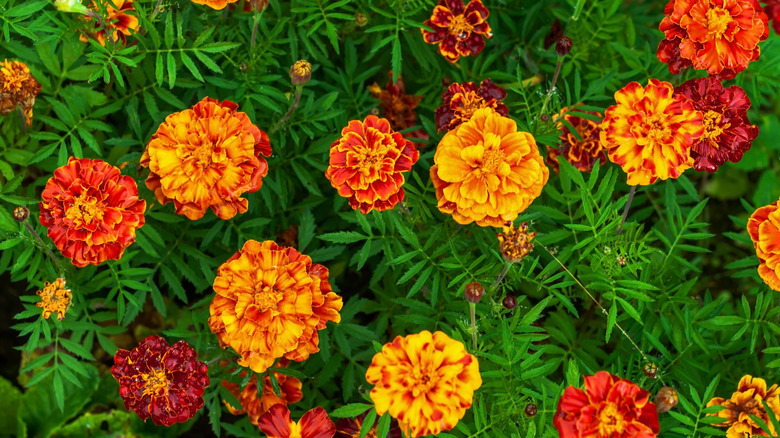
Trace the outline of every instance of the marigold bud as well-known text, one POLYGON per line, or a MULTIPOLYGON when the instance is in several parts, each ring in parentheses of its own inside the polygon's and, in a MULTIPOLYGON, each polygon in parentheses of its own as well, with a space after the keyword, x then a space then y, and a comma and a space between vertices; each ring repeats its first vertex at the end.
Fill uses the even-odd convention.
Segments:
POLYGON ((570 38, 566 36, 562 36, 557 40, 555 47, 556 52, 558 56, 563 57, 569 54, 573 46, 573 42, 570 38))
POLYGON ((642 367, 642 371, 645 376, 649 378, 655 379, 658 370, 658 366, 654 363, 648 362, 642 367))
POLYGON ((368 19, 366 15, 362 13, 357 13, 355 16, 355 22, 358 27, 363 27, 368 24, 368 19))
POLYGON ((535 416, 538 410, 536 405, 532 403, 529 403, 524 409, 526 416, 531 417, 535 416))
POLYGON ((517 300, 514 296, 508 295, 501 301, 503 305, 506 309, 511 310, 517 307, 517 300))
POLYGON ((671 387, 664 387, 659 390, 654 400, 656 406, 659 413, 664 413, 670 411, 679 402, 678 395, 675 389, 671 387))
POLYGON ((18 206, 13 210, 12 214, 14 219, 19 222, 24 222, 29 216, 30 212, 28 208, 24 206, 18 206))
POLYGON ((546 123, 547 122, 549 121, 550 117, 549 115, 545 113, 540 116, 541 121, 546 123))
POLYGON ((248 3, 252 10, 256 12, 262 12, 267 8, 269 4, 269 0, 249 0, 248 3))
POLYGON ((483 286, 478 282, 474 282, 466 284, 465 289, 464 295, 466 299, 470 302, 475 304, 479 302, 483 296, 485 292, 483 286))
POLYGON ((295 62, 291 68, 289 73, 291 80, 292 84, 296 86, 302 86, 306 84, 310 81, 311 77, 312 67, 311 63, 305 60, 300 60, 295 62))
POLYGON ((622 267, 626 266, 627 262, 626 258, 623 256, 618 256, 616 259, 617 264, 622 267))

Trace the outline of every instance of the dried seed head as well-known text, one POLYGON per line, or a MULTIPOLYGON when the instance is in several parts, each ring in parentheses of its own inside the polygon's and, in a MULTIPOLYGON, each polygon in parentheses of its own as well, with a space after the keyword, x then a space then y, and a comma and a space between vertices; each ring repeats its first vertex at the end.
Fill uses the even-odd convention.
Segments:
POLYGON ((535 416, 538 410, 536 405, 532 403, 529 403, 525 408, 525 412, 526 416, 531 417, 535 416))
POLYGON ((664 387, 659 390, 654 400, 656 406, 659 413, 663 413, 667 412, 673 408, 679 402, 678 395, 675 389, 670 387, 664 387))
POLYGON ((573 42, 570 38, 566 36, 562 36, 557 40, 555 47, 556 52, 558 56, 563 57, 569 54, 573 46, 573 42))
POLYGON ((485 292, 483 286, 478 282, 474 282, 466 284, 465 289, 464 295, 466 299, 470 302, 475 304, 479 302, 483 296, 485 292))
POLYGON ((19 206, 14 209, 12 214, 14 219, 19 222, 23 222, 29 217, 30 213, 29 209, 27 207, 23 206, 19 206))
POLYGON ((289 73, 291 80, 292 84, 296 86, 302 86, 308 83, 311 79, 312 67, 311 63, 305 60, 300 60, 295 62, 291 68, 289 73))
POLYGON ((514 296, 508 295, 501 301, 503 305, 506 309, 511 310, 517 307, 517 300, 514 296))

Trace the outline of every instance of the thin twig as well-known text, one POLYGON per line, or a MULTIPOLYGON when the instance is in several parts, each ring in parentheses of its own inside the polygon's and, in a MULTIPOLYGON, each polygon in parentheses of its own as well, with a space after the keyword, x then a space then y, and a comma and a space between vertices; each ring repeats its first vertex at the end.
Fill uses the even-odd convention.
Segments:
POLYGON ((470 309, 471 328, 472 333, 473 349, 476 353, 477 347, 477 335, 476 324, 475 311, 476 305, 473 303, 469 303, 470 309))
POLYGON ((632 185, 629 194, 627 202, 623 212, 621 222, 616 234, 618 237, 622 232, 622 230, 628 215, 629 209, 632 203, 633 198, 636 190, 636 185, 632 185))
POLYGON ((24 224, 27 229, 32 234, 39 244, 45 251, 54 264, 55 268, 59 268, 59 263, 54 255, 44 243, 40 237, 30 225, 26 220, 24 224))
POLYGON ((556 66, 550 88, 547 94, 540 113, 540 117, 544 114, 548 104, 551 98, 554 91, 555 87, 562 65, 563 61, 563 57, 559 57, 556 66))
POLYGON ((511 263, 506 262, 504 265, 502 270, 494 282, 491 287, 491 290, 495 290, 501 282, 505 277, 508 272, 511 263))

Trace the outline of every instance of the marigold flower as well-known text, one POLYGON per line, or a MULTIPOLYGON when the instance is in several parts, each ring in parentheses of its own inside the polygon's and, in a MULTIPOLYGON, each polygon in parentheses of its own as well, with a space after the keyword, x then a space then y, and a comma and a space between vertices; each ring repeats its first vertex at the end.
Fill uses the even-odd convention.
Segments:
POLYGON ((730 399, 716 397, 708 402, 707 407, 721 405, 727 408, 711 415, 726 418, 725 422, 712 424, 716 426, 729 428, 726 433, 727 438, 740 438, 747 437, 768 436, 749 415, 757 416, 767 425, 771 434, 775 436, 777 432, 770 418, 770 413, 766 412, 762 402, 765 401, 769 407, 773 417, 780 420, 780 390, 777 383, 768 388, 765 380, 745 374, 739 382, 737 391, 733 393, 730 399))
POLYGON ((444 135, 437 148, 430 173, 438 201, 438 208, 442 213, 451 214, 456 222, 463 224, 474 222, 481 226, 501 227, 506 221, 512 221, 539 196, 549 176, 532 135, 525 132, 518 132, 516 124, 512 119, 502 116, 491 108, 477 110, 470 120, 444 135))
POLYGON ((292 248, 282 247, 271 241, 259 242, 249 239, 242 248, 220 266, 213 287, 216 294, 211 302, 209 324, 212 332, 216 333, 222 348, 229 346, 242 356, 237 363, 259 373, 264 372, 278 358, 284 357, 290 360, 302 361, 318 351, 319 338, 317 332, 325 328, 327 321, 339 322, 343 299, 333 292, 328 281, 328 269, 321 265, 312 263, 311 259, 292 248))
POLYGON ((603 148, 607 150, 609 159, 619 165, 628 175, 628 185, 649 185, 659 179, 677 178, 685 170, 692 167, 689 152, 694 139, 700 137, 703 131, 702 116, 684 96, 674 95, 672 84, 651 78, 644 88, 638 82, 632 82, 615 93, 616 104, 607 109, 601 125, 600 141, 603 148))
POLYGON ((203 394, 209 383, 206 363, 197 360, 197 353, 184 341, 179 341, 171 346, 159 335, 150 335, 139 346, 130 351, 119 348, 114 358, 115 363, 111 369, 112 375, 118 380, 120 388, 119 392, 127 409, 133 411, 144 421, 150 417, 156 425, 168 426, 186 421, 193 417, 204 405, 203 394))
POLYGON ((758 257, 760 262, 758 269, 758 273, 765 283, 773 290, 780 292, 780 247, 778 244, 780 233, 780 200, 772 204, 758 208, 750 217, 747 224, 747 230, 752 240, 758 257))
POLYGON ((702 135, 694 141, 690 153, 694 161, 694 170, 712 173, 726 161, 736 162, 740 161, 744 153, 749 150, 753 141, 759 133, 757 125, 751 125, 746 114, 751 104, 749 99, 743 89, 735 85, 725 89, 719 80, 712 78, 690 79, 675 89, 675 93, 683 95, 693 103, 694 108, 702 112, 704 130, 702 135))
POLYGON ((8 61, 7 59, 0 63, 0 115, 7 115, 14 111, 17 106, 21 108, 25 116, 25 122, 28 128, 32 126, 33 108, 37 94, 41 91, 42 87, 31 74, 27 65, 19 61, 8 61))
POLYGON ((53 177, 49 179, 42 193, 42 200, 39 204, 41 224, 48 228, 48 234, 58 249, 78 267, 84 267, 89 264, 97 265, 108 259, 119 260, 125 249, 135 241, 135 233, 145 222, 144 214, 146 202, 139 198, 136 184, 132 177, 121 175, 119 169, 101 160, 79 159, 71 157, 66 165, 55 170, 53 177))
POLYGON ((427 331, 405 337, 397 336, 393 342, 384 345, 381 352, 374 356, 366 374, 366 381, 375 386, 369 393, 379 415, 389 412, 392 417, 397 419, 402 430, 406 436, 419 437, 452 429, 463 416, 472 403, 474 391, 482 385, 477 359, 467 352, 463 344, 438 331, 433 334, 427 331))
POLYGON ((211 8, 216 10, 220 10, 224 9, 227 5, 233 3, 235 3, 239 0, 190 0, 194 3, 207 6, 211 8))
MULTIPOLYGON (((389 79, 384 89, 380 88, 376 82, 367 87, 373 97, 381 101, 380 108, 383 116, 388 119, 393 130, 402 130, 410 128, 418 124, 418 117, 415 110, 423 96, 407 95, 402 77, 399 75, 396 83, 392 83, 392 71, 388 72, 389 79)), ((430 139, 428 135, 423 129, 418 129, 405 135, 426 140, 430 139)))
POLYGON ((654 404, 649 400, 650 394, 630 381, 613 375, 605 371, 600 371, 593 375, 585 377, 584 390, 571 386, 567 387, 559 400, 557 411, 554 418, 554 425, 562 438, 654 438, 659 431, 658 413, 654 404))
POLYGON ((43 318, 48 318, 53 312, 58 314, 58 320, 63 320, 67 311, 70 306, 72 297, 71 290, 65 288, 65 279, 61 278, 57 278, 53 283, 45 282, 44 288, 35 293, 42 299, 35 305, 43 309, 42 314, 43 318))
POLYGON ((169 115, 152 136, 139 164, 152 170, 145 183, 161 204, 174 203, 176 212, 194 220, 201 219, 209 207, 220 219, 229 219, 248 210, 248 201, 241 195, 259 190, 262 185, 262 178, 268 173, 267 161, 259 155, 270 156, 272 152, 267 134, 252 123, 246 113, 237 112, 238 105, 227 100, 221 102, 207 97, 189 109, 169 115))
POLYGON ((665 16, 658 28, 666 35, 658 47, 657 56, 660 61, 668 64, 669 71, 674 74, 691 65, 696 69, 706 70, 711 75, 715 75, 724 80, 732 79, 740 72, 746 69, 749 63, 759 58, 760 50, 758 43, 768 38, 768 19, 757 0, 670 0, 665 7, 665 16))
POLYGON ((485 38, 492 38, 492 32, 487 20, 490 13, 480 0, 471 0, 466 7, 463 0, 440 0, 434 8, 431 18, 422 23, 434 31, 421 30, 425 43, 438 44, 438 51, 446 59, 451 62, 455 62, 462 56, 475 56, 481 52, 485 45, 485 38))
MULTIPOLYGON (((269 410, 273 405, 280 404, 286 405, 298 402, 302 399, 303 395, 301 391, 302 385, 301 381, 294 377, 290 377, 280 373, 273 372, 275 378, 279 386, 281 397, 276 395, 274 392, 270 376, 263 376, 262 396, 258 399, 257 374, 253 376, 245 387, 239 393, 239 385, 223 380, 221 384, 237 397, 241 405, 241 409, 238 409, 225 402, 226 405, 231 414, 236 415, 247 414, 249 419, 252 424, 257 425, 259 417, 269 410)), ((245 372, 243 372, 241 377, 245 376, 245 372)))
POLYGON ((484 79, 478 87, 474 82, 452 83, 442 94, 443 104, 436 109, 435 114, 437 129, 440 132, 447 130, 451 130, 470 119, 477 110, 484 108, 491 108, 503 116, 508 116, 508 108, 501 102, 506 96, 506 91, 497 86, 489 79, 484 79))
POLYGON ((412 142, 404 138, 402 134, 393 131, 387 119, 369 115, 364 121, 352 120, 341 132, 342 136, 331 144, 329 165, 325 175, 340 195, 349 199, 350 206, 354 209, 360 209, 361 213, 367 214, 373 209, 380 211, 391 209, 404 198, 403 186, 405 179, 402 173, 411 170, 412 165, 419 159, 419 153, 412 142))
MULTIPOLYGON (((106 36, 106 31, 110 30, 113 41, 125 45, 127 41, 127 36, 131 35, 130 30, 137 31, 139 27, 139 21, 137 17, 127 12, 136 12, 132 0, 106 0, 105 5, 107 15, 105 22, 107 29, 102 27, 100 23, 95 22, 94 31, 94 38, 103 46, 105 46, 106 36)), ((90 8, 94 13, 99 14, 99 9, 94 0, 93 0, 90 8)), ((87 36, 82 34, 79 39, 84 42, 88 41, 87 36)), ((84 19, 91 22, 91 17, 87 14, 84 19)))
MULTIPOLYGON (((336 423, 336 432, 334 438, 360 438, 360 430, 369 411, 367 411, 354 418, 341 418, 336 423)), ((390 428, 385 438, 403 438, 402 432, 396 420, 392 418, 390 428)), ((365 436, 367 438, 378 438, 377 429, 379 418, 376 418, 372 427, 365 436)))
POLYGON ((523 222, 519 227, 515 228, 513 223, 509 222, 503 226, 503 233, 498 233, 497 238, 499 242, 501 254, 505 261, 512 263, 518 262, 530 254, 534 247, 532 241, 538 232, 528 232, 529 226, 528 222, 523 222))
MULTIPOLYGON (((600 142, 600 124, 587 118, 577 116, 570 107, 566 107, 553 117, 561 131, 559 138, 561 145, 560 149, 548 148, 547 164, 557 173, 559 172, 559 163, 557 158, 561 155, 579 171, 590 172, 597 160, 602 165, 606 164, 607 158, 600 142), (575 129, 576 133, 572 132, 563 121, 565 121, 575 129)), ((602 118, 602 114, 595 112, 579 110, 577 112, 590 114, 602 118)))
POLYGON ((299 422, 295 422, 291 420, 290 412, 286 405, 277 404, 271 407, 269 411, 261 416, 258 422, 258 426, 261 432, 265 433, 268 438, 332 438, 336 431, 336 427, 332 420, 329 419, 327 413, 321 406, 310 410, 304 414, 299 422))
POLYGON ((772 21, 772 26, 776 34, 780 34, 780 0, 761 0, 761 3, 763 3, 763 10, 767 15, 769 20, 772 21))
POLYGON ((308 83, 311 79, 312 67, 311 63, 305 60, 297 60, 291 67, 289 73, 290 78, 293 85, 298 86, 302 86, 308 83))

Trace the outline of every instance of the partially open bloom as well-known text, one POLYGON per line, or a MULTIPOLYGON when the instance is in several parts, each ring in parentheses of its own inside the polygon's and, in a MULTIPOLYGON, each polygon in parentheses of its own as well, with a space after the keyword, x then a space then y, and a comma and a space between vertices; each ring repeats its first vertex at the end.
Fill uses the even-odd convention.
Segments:
POLYGON ((370 115, 363 121, 353 120, 341 131, 342 136, 331 144, 329 166, 325 173, 333 188, 338 190, 339 195, 349 199, 350 206, 354 209, 360 209, 361 213, 367 214, 373 209, 380 211, 391 209, 404 198, 403 186, 405 179, 402 173, 411 170, 412 165, 419 159, 419 153, 412 142, 404 138, 402 134, 393 131, 388 120, 370 115))
POLYGON ((677 405, 679 401, 679 397, 676 390, 671 387, 662 387, 659 391, 654 399, 657 409, 659 413, 665 413, 669 411, 677 405))
POLYGON ((763 3, 763 11, 767 14, 768 18, 772 23, 773 28, 775 33, 780 34, 780 0, 761 0, 761 3, 763 3))
POLYGON ((559 167, 558 157, 562 156, 577 169, 581 171, 590 172, 597 160, 602 165, 606 164, 607 158, 599 139, 601 129, 599 123, 584 117, 579 117, 576 113, 587 113, 600 118, 603 117, 600 113, 585 111, 572 112, 572 108, 567 107, 562 109, 560 113, 552 116, 561 132, 559 138, 561 145, 559 149, 549 148, 546 163, 558 173, 559 167), (562 122, 565 121, 575 129, 576 133, 571 131, 568 125, 562 122))
POLYGON ((501 227, 508 221, 512 221, 539 196, 549 176, 549 172, 540 155, 533 136, 525 132, 518 132, 516 124, 512 119, 502 116, 491 108, 477 110, 470 120, 444 135, 437 148, 430 174, 436 193, 439 209, 442 213, 451 214, 456 222, 463 224, 474 222, 481 226, 501 227))
MULTIPOLYGON (((106 32, 110 31, 113 42, 125 45, 127 41, 127 36, 131 35, 131 30, 138 31, 139 25, 139 21, 137 17, 128 12, 135 13, 135 9, 133 4, 133 0, 106 0, 105 5, 107 15, 104 19, 107 29, 102 26, 95 19, 94 32, 94 37, 103 47, 107 38, 106 32)), ((94 0, 92 0, 91 9, 95 14, 100 14, 100 10, 94 0)), ((84 42, 88 41, 86 35, 82 34, 79 39, 84 42)), ((87 14, 84 19, 91 22, 92 18, 87 14)))
POLYGON ((422 24, 434 30, 432 32, 422 28, 421 31, 425 42, 438 45, 439 53, 450 62, 455 62, 462 56, 475 56, 481 52, 485 45, 485 38, 492 38, 492 32, 487 20, 490 13, 480 0, 471 0, 466 7, 463 0, 439 0, 430 18, 422 24))
POLYGON ((397 336, 393 342, 384 345, 381 352, 374 356, 366 374, 366 381, 375 386, 369 393, 379 416, 389 411, 392 417, 397 419, 404 434, 411 437, 418 437, 431 434, 435 435, 453 428, 471 406, 474 392, 482 383, 477 359, 467 352, 463 344, 438 331, 433 334, 427 331, 405 337, 397 336))
POLYGON ((144 214, 146 202, 139 198, 136 183, 131 177, 120 174, 120 169, 101 160, 79 159, 71 157, 66 165, 57 169, 44 188, 40 205, 40 223, 48 228, 48 234, 58 249, 78 267, 84 267, 89 264, 97 265, 108 259, 119 260, 125 249, 135 241, 136 230, 145 224, 144 214))
POLYGON ((194 3, 207 6, 211 8, 216 10, 220 10, 224 9, 227 5, 233 3, 235 3, 239 0, 190 0, 194 3))
POLYGON ((513 223, 509 222, 503 226, 503 233, 498 233, 497 238, 499 242, 501 254, 505 261, 513 263, 521 261, 525 257, 530 254, 534 247, 532 241, 538 233, 529 231, 529 223, 523 222, 519 227, 515 228, 513 223))
POLYGON ((119 383, 119 392, 127 409, 133 411, 144 421, 150 416, 155 424, 168 426, 186 421, 193 417, 204 405, 203 394, 209 383, 206 363, 197 360, 197 353, 184 341, 179 341, 171 346, 159 335, 150 335, 139 346, 130 351, 119 348, 114 358, 115 363, 110 370, 119 383))
POLYGON ((268 166, 262 155, 267 157, 272 154, 268 135, 252 123, 246 113, 237 112, 238 105, 226 100, 222 102, 207 97, 189 109, 169 115, 152 136, 139 164, 152 170, 146 181, 147 188, 153 190, 158 201, 162 204, 174 202, 176 213, 185 215, 192 220, 200 219, 210 207, 220 219, 229 219, 248 210, 248 200, 241 197, 244 193, 251 193, 260 189, 263 177, 267 174, 268 166))
POLYGON ((252 377, 244 388, 239 393, 239 385, 223 380, 222 385, 235 395, 241 404, 240 410, 226 403, 227 407, 231 414, 236 415, 246 413, 251 423, 257 426, 259 417, 269 410, 272 406, 279 404, 286 405, 300 401, 303 396, 301 390, 302 384, 300 380, 294 377, 290 377, 280 373, 273 372, 275 378, 279 386, 280 396, 277 396, 274 392, 270 376, 263 376, 262 396, 258 399, 257 374, 252 377))
POLYGON ((703 130, 701 113, 683 95, 674 95, 672 84, 651 78, 644 88, 638 82, 632 82, 615 93, 616 104, 607 109, 601 125, 600 141, 603 148, 607 151, 609 159, 619 165, 628 174, 628 185, 649 185, 660 179, 676 178, 692 165, 690 158, 690 150, 694 140, 702 135, 703 130))
POLYGON ((508 108, 501 102, 506 96, 506 92, 501 88, 497 86, 489 79, 485 79, 480 84, 478 88, 475 82, 453 83, 442 93, 443 104, 436 109, 435 116, 437 128, 439 132, 452 129, 469 120, 476 111, 483 108, 492 108, 502 116, 508 116, 508 108))
POLYGON ((42 314, 43 318, 48 318, 53 312, 58 314, 58 320, 63 320, 71 302, 72 295, 70 290, 65 288, 65 279, 61 278, 57 278, 53 283, 45 282, 44 288, 36 293, 42 299, 35 305, 43 309, 42 314))
POLYGON ((689 155, 694 159, 694 169, 700 171, 715 172, 725 161, 738 162, 746 151, 750 149, 752 143, 759 133, 757 125, 750 125, 747 115, 747 111, 751 104, 749 99, 743 89, 735 85, 725 89, 719 80, 712 78, 690 79, 675 89, 675 93, 683 95, 693 103, 695 109, 702 112, 704 131, 699 138, 695 139, 689 155))
POLYGON ((600 371, 593 375, 585 377, 584 390, 570 386, 566 388, 559 401, 554 420, 554 425, 562 438, 653 438, 659 433, 658 413, 654 404, 649 400, 650 394, 630 381, 613 375, 605 371, 600 371))
POLYGON ((758 268, 758 273, 765 283, 773 290, 780 292, 780 200, 772 204, 758 208, 750 217, 747 224, 747 230, 753 242, 760 264, 758 268))
MULTIPOLYGON (((354 418, 342 418, 337 421, 336 426, 336 432, 334 438, 360 438, 360 430, 363 425, 366 416, 368 412, 365 412, 354 418)), ((396 420, 392 418, 390 428, 385 438, 403 438, 401 430, 396 420)), ((378 438, 377 429, 379 419, 378 417, 374 420, 374 424, 366 435, 367 438, 378 438)))
POLYGON ((657 55, 660 61, 668 64, 669 71, 674 74, 691 65, 696 69, 701 69, 724 80, 732 79, 740 72, 746 69, 749 63, 759 58, 760 50, 758 43, 768 38, 768 19, 757 0, 670 0, 665 7, 665 16, 658 28, 666 35, 659 45, 657 55))
POLYGON ((708 402, 707 407, 721 405, 727 408, 711 415, 726 419, 725 422, 712 424, 713 426, 728 427, 726 434, 727 438, 735 438, 768 436, 749 415, 755 416, 762 420, 767 425, 772 436, 776 436, 776 431, 769 415, 780 420, 780 390, 777 383, 768 388, 765 380, 745 374, 739 382, 737 391, 733 393, 730 399, 716 397, 708 402), (767 412, 761 401, 766 401, 772 412, 767 412))
POLYGON ((282 247, 271 241, 259 242, 250 240, 220 267, 213 286, 215 293, 210 306, 209 327, 217 336, 222 347, 231 346, 241 357, 237 364, 251 368, 256 373, 263 373, 277 359, 282 357, 296 361, 302 361, 318 351, 319 338, 317 332, 325 328, 327 321, 339 322, 343 299, 333 292, 328 281, 328 269, 321 265, 312 263, 311 259, 292 248, 282 247))
POLYGON ((41 86, 32 75, 27 65, 19 61, 8 61, 7 59, 0 63, 0 115, 7 115, 14 111, 17 106, 21 108, 25 116, 25 122, 28 128, 32 126, 33 108, 37 94, 41 91, 41 86))
MULTIPOLYGON (((418 124, 418 117, 415 109, 422 99, 422 96, 412 95, 406 94, 403 80, 400 74, 396 83, 392 83, 392 71, 388 72, 389 79, 383 90, 376 82, 367 87, 373 97, 381 101, 380 106, 381 113, 390 123, 391 128, 398 131, 410 128, 418 124)), ((405 135, 426 140, 430 137, 423 129, 419 129, 405 135)))
POLYGON ((267 438, 332 438, 336 431, 336 427, 332 420, 330 420, 326 412, 321 406, 310 410, 304 414, 299 422, 292 421, 289 409, 284 405, 278 404, 270 408, 270 410, 259 418, 258 425, 260 431, 266 434, 267 438))
POLYGON ((305 60, 297 60, 291 67, 289 73, 290 78, 293 85, 298 86, 302 86, 308 83, 311 79, 312 67, 311 63, 305 60))
POLYGON ((16 206, 12 212, 12 214, 13 218, 18 222, 22 222, 26 221, 29 216, 30 212, 28 208, 24 206, 16 206))

